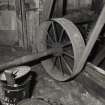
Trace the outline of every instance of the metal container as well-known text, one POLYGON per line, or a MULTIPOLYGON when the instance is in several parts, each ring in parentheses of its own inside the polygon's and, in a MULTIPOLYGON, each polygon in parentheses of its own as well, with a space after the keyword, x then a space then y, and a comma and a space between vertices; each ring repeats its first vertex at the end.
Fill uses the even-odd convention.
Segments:
POLYGON ((18 102, 26 98, 29 98, 30 94, 30 85, 31 77, 30 73, 28 73, 23 76, 22 74, 22 78, 20 75, 18 79, 16 79, 16 84, 12 85, 14 86, 8 85, 6 81, 3 81, 1 82, 2 86, 1 84, 2 88, 2 96, 0 96, 0 100, 2 104, 3 105, 17 105, 18 102))

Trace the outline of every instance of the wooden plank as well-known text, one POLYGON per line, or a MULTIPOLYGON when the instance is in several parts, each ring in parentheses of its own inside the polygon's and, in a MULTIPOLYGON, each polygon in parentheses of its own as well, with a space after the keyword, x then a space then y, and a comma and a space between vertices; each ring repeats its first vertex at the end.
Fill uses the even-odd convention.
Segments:
POLYGON ((29 7, 26 12, 27 27, 27 31, 28 43, 28 49, 35 53, 36 52, 37 53, 36 43, 37 41, 36 42, 37 32, 37 28, 39 25, 40 18, 39 17, 39 8, 40 8, 39 4, 39 0, 36 0, 32 1, 34 0, 30 1, 28 0, 30 6, 29 7))
POLYGON ((36 52, 36 48, 37 50, 36 45, 37 40, 36 42, 37 32, 37 28, 39 25, 39 11, 35 11, 31 10, 32 11, 27 11, 26 15, 27 17, 27 28, 28 42, 29 43, 28 47, 31 51, 36 52))
POLYGON ((43 7, 43 12, 42 17, 41 21, 42 20, 41 22, 45 21, 51 18, 52 16, 53 9, 55 4, 55 0, 45 0, 43 7))
POLYGON ((21 14, 22 16, 21 11, 21 5, 19 4, 21 4, 20 0, 15 0, 16 9, 16 13, 17 21, 16 20, 17 24, 17 30, 18 38, 18 42, 20 47, 24 47, 23 37, 22 24, 21 14))
MULTIPOLYGON (((24 56, 16 58, 13 60, 5 62, 1 64, 0 65, 0 72, 4 71, 5 69, 13 67, 27 63, 34 61, 39 61, 41 60, 41 61, 45 59, 49 59, 47 58, 52 56, 50 55, 52 55, 59 51, 59 49, 57 48, 52 48, 54 49, 50 49, 46 51, 37 53, 37 54, 34 53, 28 54, 24 56), (47 57, 46 58, 46 56, 47 56, 47 57), (42 58, 43 58, 44 59, 42 59, 42 58)), ((38 63, 39 62, 37 62, 37 63, 38 63)))
POLYGON ((99 35, 103 27, 105 22, 105 17, 104 19, 105 15, 105 6, 104 6, 102 11, 99 17, 93 30, 91 34, 90 32, 90 37, 87 44, 85 49, 84 50, 83 54, 80 60, 79 64, 78 64, 74 74, 78 74, 80 71, 81 73, 81 71, 83 68, 90 53, 99 35))
POLYGON ((87 63, 85 67, 83 72, 76 78, 76 81, 82 84, 84 87, 85 88, 87 89, 89 93, 90 93, 95 97, 97 98, 104 103, 105 103, 105 71, 103 69, 99 68, 96 66, 90 63, 87 63))
POLYGON ((36 47, 37 44, 37 40, 36 42, 37 38, 36 39, 37 35, 40 35, 36 32, 38 32, 38 28, 40 23, 39 11, 36 11, 34 14, 34 23, 32 29, 34 30, 33 33, 32 46, 32 52, 37 53, 38 53, 37 50, 37 45, 36 47))
POLYGON ((22 27, 22 32, 23 38, 24 48, 28 49, 26 48, 28 48, 28 44, 30 44, 28 42, 27 29, 26 14, 25 7, 25 0, 20 0, 21 13, 22 27))
POLYGON ((32 51, 32 49, 34 53, 36 50, 36 42, 37 28, 39 25, 39 0, 29 1, 29 0, 26 2, 23 0, 16 0, 16 5, 17 21, 17 28, 18 38, 19 46, 32 51))

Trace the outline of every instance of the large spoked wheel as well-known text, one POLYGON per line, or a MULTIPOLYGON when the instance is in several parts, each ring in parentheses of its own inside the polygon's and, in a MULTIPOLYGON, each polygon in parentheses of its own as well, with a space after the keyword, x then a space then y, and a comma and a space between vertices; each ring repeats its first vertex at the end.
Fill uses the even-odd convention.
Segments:
POLYGON ((71 78, 72 78, 78 74, 78 71, 76 71, 77 66, 80 60, 82 55, 85 48, 85 45, 82 37, 81 34, 74 24, 70 21, 66 19, 62 18, 56 18, 58 19, 53 19, 50 21, 45 22, 40 25, 37 41, 37 47, 39 52, 47 51, 49 49, 53 48, 57 48, 61 49, 57 52, 53 54, 53 57, 44 61, 42 61, 42 64, 48 74, 55 79, 59 81, 65 81, 71 78))

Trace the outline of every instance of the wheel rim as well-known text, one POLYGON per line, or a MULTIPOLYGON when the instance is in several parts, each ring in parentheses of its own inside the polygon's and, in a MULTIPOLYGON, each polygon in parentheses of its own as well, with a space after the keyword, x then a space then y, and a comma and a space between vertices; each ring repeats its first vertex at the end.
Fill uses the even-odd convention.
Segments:
POLYGON ((40 25, 40 27, 37 45, 39 53, 41 51, 46 51, 51 48, 58 48, 61 50, 58 53, 54 54, 53 58, 48 59, 44 61, 42 61, 42 64, 45 69, 50 76, 57 80, 61 81, 65 81, 77 75, 75 70, 76 70, 77 65, 79 61, 83 51, 85 47, 85 46, 84 42, 80 33, 73 23, 67 20, 68 19, 61 18, 57 18, 59 19, 54 19, 50 21, 44 23, 40 25), (78 49, 79 47, 79 51, 78 49))

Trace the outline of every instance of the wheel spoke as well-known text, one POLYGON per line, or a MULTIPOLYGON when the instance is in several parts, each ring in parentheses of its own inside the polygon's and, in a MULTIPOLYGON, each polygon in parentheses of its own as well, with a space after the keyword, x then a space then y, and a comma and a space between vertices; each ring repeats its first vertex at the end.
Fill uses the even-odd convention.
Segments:
POLYGON ((58 57, 55 57, 55 60, 53 61, 53 65, 52 69, 55 69, 53 68, 57 65, 56 64, 58 57))
POLYGON ((64 63, 69 71, 71 74, 72 72, 72 70, 70 66, 67 62, 63 56, 61 56, 61 57, 64 62, 64 63))
POLYGON ((57 36, 54 24, 52 21, 52 25, 54 36, 55 42, 57 42, 57 36))
POLYGON ((48 41, 49 39, 51 43, 55 43, 54 42, 52 38, 48 32, 47 33, 48 37, 48 41))
POLYGON ((64 43, 63 42, 62 47, 64 47, 71 46, 72 44, 71 45, 70 41, 68 41, 64 43))
POLYGON ((54 47, 53 43, 51 43, 47 38, 46 43, 47 41, 47 46, 52 48, 53 47, 54 47))
POLYGON ((52 48, 54 46, 52 44, 47 41, 47 46, 52 48))
POLYGON ((64 51, 63 54, 67 56, 73 60, 74 58, 72 54, 71 56, 68 52, 64 51))
POLYGON ((62 66, 61 56, 58 57, 60 69, 62 73, 62 75, 64 75, 63 64, 62 66))
POLYGON ((64 29, 62 29, 59 40, 59 42, 61 42, 64 34, 64 29))

